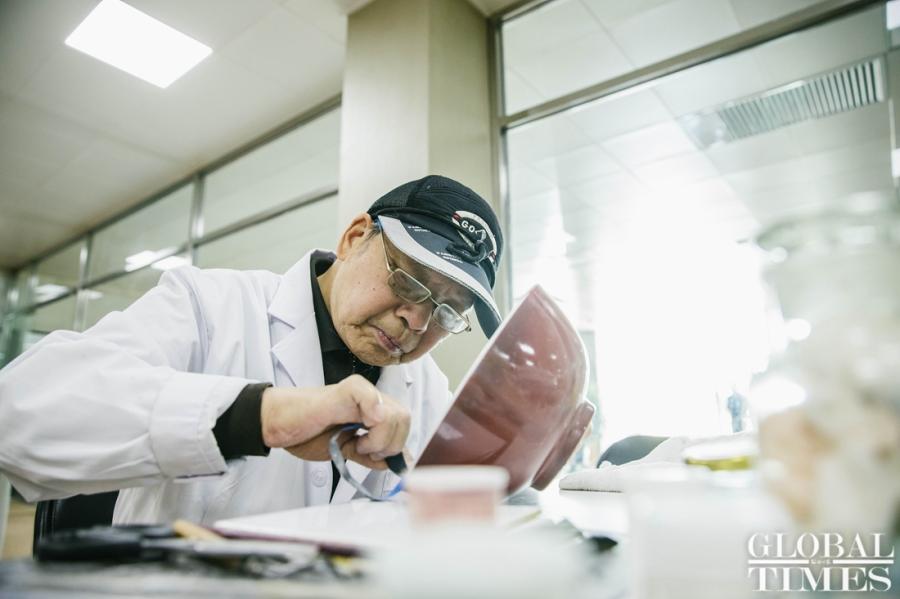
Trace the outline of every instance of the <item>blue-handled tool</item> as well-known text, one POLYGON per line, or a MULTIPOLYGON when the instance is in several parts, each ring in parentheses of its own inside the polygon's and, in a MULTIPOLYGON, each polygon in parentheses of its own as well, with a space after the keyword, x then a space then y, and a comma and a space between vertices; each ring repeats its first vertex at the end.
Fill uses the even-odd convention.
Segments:
MULTIPOLYGON (((362 428, 363 424, 349 424, 340 428, 329 440, 329 454, 341 477, 349 482, 354 488, 365 496, 375 501, 384 501, 394 496, 401 491, 403 487, 402 480, 386 495, 382 497, 377 496, 367 489, 353 477, 347 468, 345 459, 342 453, 340 439, 341 435, 346 432, 355 432, 362 428)), ((405 474, 407 467, 404 457, 401 453, 385 458, 385 462, 393 473, 401 477, 405 474)))

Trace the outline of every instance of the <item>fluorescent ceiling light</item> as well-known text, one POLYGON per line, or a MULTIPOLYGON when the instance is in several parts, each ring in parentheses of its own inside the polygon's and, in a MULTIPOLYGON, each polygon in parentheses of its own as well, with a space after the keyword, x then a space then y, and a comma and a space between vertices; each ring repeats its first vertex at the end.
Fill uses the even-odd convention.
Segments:
POLYGON ((148 250, 144 250, 125 258, 126 266, 126 271, 130 271, 135 270, 152 263, 161 252, 156 252, 148 250))
POLYGON ((185 257, 176 255, 168 256, 158 260, 159 256, 167 254, 174 250, 171 248, 167 248, 158 251, 144 250, 125 258, 126 266, 125 270, 129 272, 143 267, 149 264, 154 268, 158 270, 166 270, 184 265, 191 264, 185 257))
POLYGON ((900 1, 896 0, 892 0, 886 3, 886 25, 888 30, 892 30, 898 28, 900 25, 900 1))
POLYGON ((119 0, 103 0, 85 19, 65 41, 67 45, 162 88, 167 87, 213 52, 210 48, 119 0))
POLYGON ((892 176, 895 178, 900 178, 900 149, 895 149, 891 151, 891 156, 892 176))
POLYGON ((39 303, 55 297, 69 291, 68 287, 56 284, 46 283, 35 287, 35 300, 39 303))
POLYGON ((152 264, 152 268, 159 270, 167 270, 190 264, 189 262, 185 257, 179 256, 169 256, 158 261, 152 264))

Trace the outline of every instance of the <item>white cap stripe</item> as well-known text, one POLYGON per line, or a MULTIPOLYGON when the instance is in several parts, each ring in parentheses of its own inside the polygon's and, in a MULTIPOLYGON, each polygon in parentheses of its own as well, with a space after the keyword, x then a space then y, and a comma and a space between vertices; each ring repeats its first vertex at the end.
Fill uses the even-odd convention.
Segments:
POLYGON ((424 265, 456 281, 472 291, 489 306, 496 316, 500 320, 499 310, 494 301, 493 297, 485 292, 484 287, 470 275, 458 267, 440 258, 417 243, 398 219, 379 215, 378 219, 391 242, 403 253, 424 265))

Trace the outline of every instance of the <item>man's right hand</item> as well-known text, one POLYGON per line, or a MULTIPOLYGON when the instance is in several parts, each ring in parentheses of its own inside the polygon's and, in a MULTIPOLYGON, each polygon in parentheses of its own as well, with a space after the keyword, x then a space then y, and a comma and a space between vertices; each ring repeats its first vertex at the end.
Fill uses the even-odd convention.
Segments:
POLYGON ((284 448, 299 458, 315 461, 329 460, 328 440, 342 424, 361 423, 369 432, 361 437, 349 434, 342 441, 342 451, 346 459, 352 460, 370 468, 383 469, 387 467, 384 458, 402 452, 410 427, 410 415, 406 407, 387 395, 381 394, 369 381, 358 375, 353 375, 336 384, 317 388, 269 387, 262 395, 261 416, 263 440, 266 446, 284 448))

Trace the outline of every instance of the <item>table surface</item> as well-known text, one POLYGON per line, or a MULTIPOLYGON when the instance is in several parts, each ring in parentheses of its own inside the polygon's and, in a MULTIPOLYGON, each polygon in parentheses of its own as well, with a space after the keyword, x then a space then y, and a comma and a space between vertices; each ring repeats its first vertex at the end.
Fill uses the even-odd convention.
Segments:
MULTIPOLYGON (((0 597, 87 597, 110 596, 149 597, 169 596, 266 597, 387 597, 372 578, 365 576, 349 578, 329 567, 326 560, 320 560, 312 570, 284 579, 259 579, 193 560, 123 564, 85 563, 42 563, 27 559, 0 561, 0 597)), ((559 529, 565 526, 564 519, 573 524, 622 539, 627 529, 624 502, 620 494, 570 491, 558 491, 554 489, 539 494, 527 494, 512 499, 512 503, 532 503, 538 500, 542 507, 542 517, 529 526, 559 529)), ((622 544, 606 551, 595 551, 571 529, 572 542, 584 546, 590 575, 578 581, 576 596, 594 599, 618 599, 627 596, 625 559, 622 544)))

